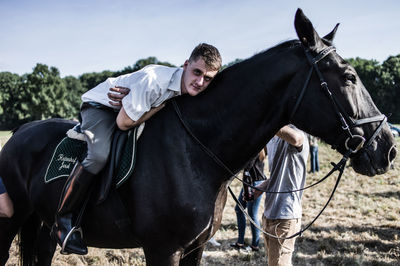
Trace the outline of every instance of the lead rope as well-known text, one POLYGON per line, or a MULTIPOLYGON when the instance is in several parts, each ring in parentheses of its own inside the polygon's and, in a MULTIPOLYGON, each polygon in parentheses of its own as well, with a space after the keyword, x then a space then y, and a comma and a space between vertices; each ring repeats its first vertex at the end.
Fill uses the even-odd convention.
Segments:
MULTIPOLYGON (((295 234, 288 237, 279 237, 268 233, 258 226, 245 210, 234 194, 228 185, 228 189, 233 198, 238 205, 241 210, 253 225, 263 233, 271 237, 278 239, 289 239, 297 236, 302 234, 306 230, 315 222, 325 209, 333 197, 334 192, 335 192, 338 185, 341 177, 343 173, 345 166, 350 154, 351 154, 350 148, 343 156, 340 162, 336 164, 332 162, 333 168, 326 176, 314 184, 307 187, 308 188, 313 186, 321 182, 331 175, 334 172, 338 170, 340 172, 333 190, 328 200, 323 208, 317 216, 306 227, 295 234)), ((251 187, 260 191, 268 193, 288 193, 300 191, 305 189, 294 190, 296 191, 276 192, 264 191, 245 182, 239 178, 208 148, 197 138, 183 119, 182 115, 174 97, 171 101, 179 119, 190 136, 194 138, 195 140, 208 155, 220 166, 224 169, 232 176, 239 180, 243 183, 247 184, 251 187)))

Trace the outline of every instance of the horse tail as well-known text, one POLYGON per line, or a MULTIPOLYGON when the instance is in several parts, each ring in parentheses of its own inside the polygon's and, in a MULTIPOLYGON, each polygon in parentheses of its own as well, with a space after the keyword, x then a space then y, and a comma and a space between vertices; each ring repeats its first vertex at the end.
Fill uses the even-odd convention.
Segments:
POLYGON ((35 256, 36 251, 35 246, 41 222, 38 216, 34 213, 26 220, 21 229, 19 233, 20 243, 19 242, 20 254, 20 265, 27 266, 36 265, 35 256))

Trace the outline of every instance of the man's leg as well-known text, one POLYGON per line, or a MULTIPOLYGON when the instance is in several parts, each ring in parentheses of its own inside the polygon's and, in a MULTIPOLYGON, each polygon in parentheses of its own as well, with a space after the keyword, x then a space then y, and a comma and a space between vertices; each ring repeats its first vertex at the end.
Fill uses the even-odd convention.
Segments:
MULTIPOLYGON (((271 255, 269 253, 269 248, 271 245, 270 240, 272 239, 267 234, 263 234, 264 238, 265 249, 265 253, 268 260, 269 260, 269 257, 273 255, 271 255)), ((267 220, 263 214, 262 219, 262 229, 266 232, 268 232, 267 225, 267 220)))
MULTIPOLYGON (((262 196, 259 196, 259 197, 251 202, 248 203, 248 211, 249 215, 253 220, 256 224, 257 226, 261 226, 258 217, 258 211, 262 196)), ((251 230, 252 234, 252 241, 251 248, 254 250, 258 250, 260 235, 260 230, 252 223, 250 223, 251 230)), ((256 186, 260 185, 263 181, 255 181, 253 185, 256 186)))
POLYGON ((81 129, 85 135, 88 147, 87 157, 82 162, 82 164, 86 170, 95 175, 99 173, 103 169, 107 162, 111 146, 112 139, 116 126, 116 117, 118 113, 111 110, 107 110, 94 108, 87 108, 81 111, 82 121, 81 129))
POLYGON ((315 150, 315 154, 314 158, 316 167, 315 168, 316 171, 319 171, 319 166, 318 151, 318 146, 316 146, 315 150))
POLYGON ((316 170, 315 161, 315 157, 314 146, 310 146, 310 161, 311 167, 310 172, 314 173, 316 170))
MULTIPOLYGON (((238 232, 238 238, 237 243, 240 244, 244 244, 245 231, 246 227, 246 218, 242 211, 241 210, 238 205, 236 205, 235 210, 237 218, 238 232)), ((243 187, 240 192, 240 194, 238 200, 245 209, 247 206, 247 202, 243 200, 243 187)))
POLYGON ((52 232, 58 243, 62 248, 61 252, 66 253, 87 254, 87 248, 82 238, 82 233, 77 221, 78 216, 82 209, 93 178, 95 174, 99 173, 106 163, 110 149, 112 135, 114 131, 116 114, 112 111, 93 108, 87 108, 81 111, 82 119, 82 123, 81 127, 86 136, 88 145, 88 154, 86 158, 82 163, 76 162, 75 166, 67 180, 63 190, 57 212, 55 225, 52 232))
MULTIPOLYGON (((279 239, 268 237, 268 240, 266 241, 266 245, 268 260, 268 265, 273 266, 277 265, 282 266, 292 265, 292 255, 294 250, 295 240, 297 238, 285 239, 279 239)), ((287 237, 292 235, 299 231, 301 226, 301 219, 265 219, 263 216, 263 222, 264 230, 269 233, 276 236, 281 237, 287 237)))

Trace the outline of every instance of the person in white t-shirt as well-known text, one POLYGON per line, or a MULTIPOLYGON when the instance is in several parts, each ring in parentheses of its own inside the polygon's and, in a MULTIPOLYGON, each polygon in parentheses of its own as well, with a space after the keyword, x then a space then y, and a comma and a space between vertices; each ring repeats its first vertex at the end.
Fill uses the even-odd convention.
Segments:
MULTIPOLYGON (((268 162, 270 173, 270 178, 266 181, 258 186, 261 190, 275 192, 286 192, 300 189, 304 187, 306 180, 306 165, 309 152, 309 146, 307 138, 304 132, 291 125, 286 125, 280 129, 277 133, 267 144, 267 150, 268 162)), ((266 193, 262 223, 263 230, 271 235, 264 234, 265 251, 268 258, 268 265, 273 266, 278 266, 283 265, 288 266, 292 265, 292 256, 294 249, 296 238, 286 239, 279 239, 269 236, 272 235, 281 238, 285 238, 298 232, 301 228, 302 206, 301 207, 302 195, 302 191, 288 193, 266 193)), ((254 193, 254 197, 257 197, 263 193, 257 189, 254 193)))
POLYGON ((218 72, 222 64, 222 60, 219 51, 212 45, 202 43, 195 47, 190 56, 184 63, 183 68, 157 65, 149 65, 136 72, 108 79, 82 95, 81 118, 82 116, 81 128, 86 137, 88 149, 86 158, 81 162, 76 163, 63 189, 52 232, 58 243, 62 248, 61 253, 65 254, 74 253, 83 255, 87 253, 87 248, 79 232, 80 228, 75 228, 74 221, 78 211, 82 208, 82 204, 94 176, 100 172, 105 165, 109 155, 112 137, 116 126, 122 130, 128 130, 139 125, 151 117, 163 107, 166 100, 184 94, 195 96, 205 90, 218 72), (112 87, 114 91, 127 92, 126 97, 121 97, 121 104, 110 101, 109 92, 112 87))

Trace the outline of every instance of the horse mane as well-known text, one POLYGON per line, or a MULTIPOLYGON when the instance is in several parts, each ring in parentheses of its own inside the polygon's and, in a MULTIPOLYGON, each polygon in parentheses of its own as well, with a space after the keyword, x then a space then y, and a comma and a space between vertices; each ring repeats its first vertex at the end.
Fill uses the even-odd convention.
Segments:
POLYGON ((283 50, 285 50, 297 47, 301 45, 301 42, 297 39, 292 39, 294 40, 290 40, 279 43, 276 45, 272 47, 262 51, 244 60, 230 66, 225 69, 224 71, 230 69, 234 69, 239 66, 237 65, 245 64, 250 62, 253 63, 254 61, 263 59, 266 57, 271 57, 279 53, 283 50))
POLYGON ((281 50, 284 49, 292 48, 297 47, 301 45, 301 43, 298 39, 295 39, 291 40, 285 41, 274 46, 268 49, 261 52, 259 53, 273 53, 281 50))
POLYGON ((12 135, 14 135, 21 127, 22 126, 24 125, 22 124, 23 125, 19 125, 15 127, 11 130, 12 135))

